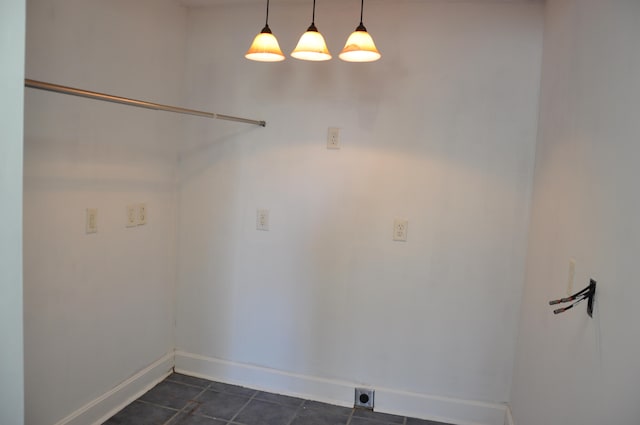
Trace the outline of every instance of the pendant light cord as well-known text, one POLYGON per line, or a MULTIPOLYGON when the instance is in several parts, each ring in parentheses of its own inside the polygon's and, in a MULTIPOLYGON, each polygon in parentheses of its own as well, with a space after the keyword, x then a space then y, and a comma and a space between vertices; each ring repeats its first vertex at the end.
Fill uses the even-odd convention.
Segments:
POLYGON ((315 23, 315 14, 316 0, 313 0, 313 4, 312 21, 312 25, 316 24, 315 23))
POLYGON ((363 14, 364 0, 361 0, 361 14, 360 25, 363 25, 363 14))
POLYGON ((267 0, 266 17, 266 19, 265 26, 268 27, 269 8, 269 0, 267 0))

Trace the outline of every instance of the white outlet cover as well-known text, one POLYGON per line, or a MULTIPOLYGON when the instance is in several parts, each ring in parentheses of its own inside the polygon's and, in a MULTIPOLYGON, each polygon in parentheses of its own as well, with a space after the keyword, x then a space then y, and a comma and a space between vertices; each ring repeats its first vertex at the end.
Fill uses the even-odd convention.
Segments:
POLYGON ((393 224, 393 241, 407 241, 408 225, 408 220, 404 219, 400 219, 396 218, 393 224))
POLYGON ((86 233, 88 234, 97 233, 97 209, 95 208, 87 208, 86 211, 86 233))
POLYGON ((327 140, 327 149, 339 149, 341 148, 340 137, 340 128, 335 127, 331 127, 328 129, 327 140))
POLYGON ((257 209, 256 214, 256 229, 262 231, 269 231, 269 210, 267 209, 257 209))
POLYGON ((137 206, 135 205, 127 205, 126 210, 126 227, 133 227, 137 226, 138 222, 138 217, 137 206))
POLYGON ((142 203, 138 205, 137 214, 137 225, 145 225, 147 222, 147 207, 146 203, 142 203))

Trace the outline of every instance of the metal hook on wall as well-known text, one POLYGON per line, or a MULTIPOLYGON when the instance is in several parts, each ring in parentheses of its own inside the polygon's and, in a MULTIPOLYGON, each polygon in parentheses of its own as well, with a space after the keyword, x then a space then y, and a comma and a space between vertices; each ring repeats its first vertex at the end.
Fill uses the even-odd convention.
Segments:
POLYGON ((590 278, 590 283, 587 287, 576 293, 568 297, 555 300, 549 301, 549 305, 554 305, 563 303, 574 302, 566 307, 559 308, 553 311, 555 315, 556 314, 564 313, 565 312, 586 299, 588 302, 587 309, 587 313, 589 317, 593 317, 593 306, 596 289, 596 281, 590 278))

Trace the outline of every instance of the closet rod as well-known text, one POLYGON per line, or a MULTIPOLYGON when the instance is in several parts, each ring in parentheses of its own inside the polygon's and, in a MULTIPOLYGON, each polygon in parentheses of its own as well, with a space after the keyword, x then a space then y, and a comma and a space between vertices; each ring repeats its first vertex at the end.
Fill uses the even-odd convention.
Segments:
POLYGON ((266 126, 266 122, 227 115, 219 114, 196 110, 149 102, 117 96, 59 85, 30 79, 25 79, 25 86, 31 88, 54 92, 75 96, 104 101, 132 106, 154 110, 158 110, 177 113, 197 116, 238 122, 257 125, 264 127, 266 126))

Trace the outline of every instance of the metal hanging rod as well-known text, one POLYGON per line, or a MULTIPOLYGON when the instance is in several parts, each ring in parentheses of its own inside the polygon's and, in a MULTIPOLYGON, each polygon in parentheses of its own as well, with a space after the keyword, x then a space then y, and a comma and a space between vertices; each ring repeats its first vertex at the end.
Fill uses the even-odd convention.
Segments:
POLYGON ((39 81, 29 79, 25 79, 25 87, 37 89, 81 97, 98 100, 121 104, 153 110, 158 110, 196 116, 244 123, 257 125, 265 127, 266 121, 255 120, 232 116, 190 109, 155 103, 133 99, 80 89, 39 81))

